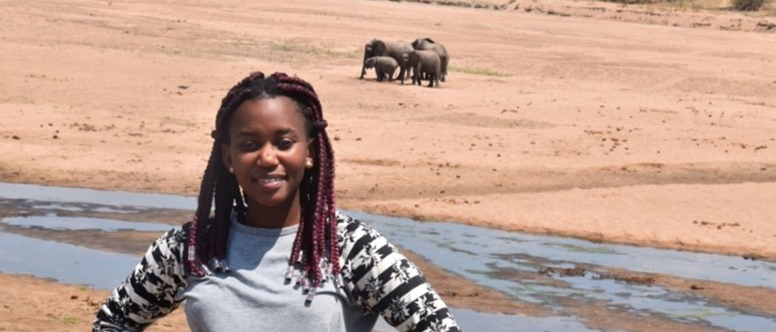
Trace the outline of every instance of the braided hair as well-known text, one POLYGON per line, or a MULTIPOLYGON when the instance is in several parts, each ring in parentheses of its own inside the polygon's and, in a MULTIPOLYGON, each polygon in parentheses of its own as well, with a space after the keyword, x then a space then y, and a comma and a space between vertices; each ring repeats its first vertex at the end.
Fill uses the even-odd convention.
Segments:
POLYGON ((205 276, 211 269, 217 272, 229 271, 224 262, 229 226, 232 213, 242 216, 248 211, 235 176, 227 170, 220 157, 220 145, 229 143, 228 128, 231 115, 246 101, 285 96, 295 101, 298 111, 304 116, 307 136, 312 139, 314 166, 306 170, 299 188, 302 215, 292 248, 286 279, 290 279, 294 269, 301 269, 301 276, 297 282, 309 290, 308 301, 312 300, 316 288, 330 275, 339 279, 339 248, 337 240, 333 182, 334 176, 334 162, 331 144, 325 129, 326 125, 319 100, 312 86, 304 80, 281 73, 275 73, 267 77, 261 72, 253 72, 230 89, 224 98, 216 116, 215 129, 211 134, 214 140, 210 157, 202 179, 198 200, 198 205, 192 224, 188 241, 187 267, 190 272, 198 276, 205 276), (211 217, 211 208, 215 201, 215 212, 211 217))

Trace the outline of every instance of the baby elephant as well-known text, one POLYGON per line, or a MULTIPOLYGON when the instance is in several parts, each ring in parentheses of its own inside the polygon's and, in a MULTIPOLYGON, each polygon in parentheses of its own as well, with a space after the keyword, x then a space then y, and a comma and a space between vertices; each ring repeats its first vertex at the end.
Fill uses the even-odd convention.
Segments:
POLYGON ((389 81, 393 81, 393 74, 398 66, 398 62, 394 58, 387 56, 374 56, 366 59, 364 63, 365 68, 375 68, 376 73, 378 82, 382 81, 387 78, 389 81))
POLYGON ((439 56, 436 52, 429 50, 413 50, 403 56, 403 61, 405 65, 412 69, 412 83, 415 84, 421 85, 421 80, 424 76, 424 74, 428 75, 429 83, 428 87, 433 87, 435 83, 438 88, 441 71, 441 61, 439 56))

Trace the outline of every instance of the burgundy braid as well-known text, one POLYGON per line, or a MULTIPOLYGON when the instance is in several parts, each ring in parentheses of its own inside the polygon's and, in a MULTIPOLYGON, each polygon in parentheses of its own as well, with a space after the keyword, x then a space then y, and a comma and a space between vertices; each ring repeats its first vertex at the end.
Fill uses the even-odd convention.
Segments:
POLYGON ((196 275, 203 276, 206 272, 202 267, 209 263, 212 258, 223 259, 225 250, 217 248, 225 247, 229 224, 228 219, 229 213, 224 211, 231 211, 233 200, 237 205, 239 210, 245 210, 242 198, 233 191, 225 193, 223 189, 224 184, 229 183, 228 178, 234 178, 226 170, 220 158, 220 146, 224 141, 225 136, 222 132, 231 114, 247 95, 244 88, 256 79, 263 78, 263 74, 258 72, 252 74, 230 89, 226 96, 222 99, 222 103, 216 117, 216 128, 211 135, 214 139, 213 147, 202 179, 198 201, 197 211, 193 220, 188 243, 188 262, 189 270, 196 275), (214 199, 216 203, 216 214, 213 219, 209 217, 214 199))
POLYGON ((318 287, 327 272, 337 277, 340 271, 334 196, 334 156, 329 138, 325 130, 326 122, 323 117, 321 105, 312 86, 304 80, 281 73, 276 73, 266 78, 263 73, 255 72, 232 87, 223 99, 216 118, 216 127, 212 135, 215 140, 202 181, 196 214, 192 224, 189 245, 188 265, 191 272, 200 276, 204 275, 203 265, 225 257, 230 215, 234 209, 241 217, 247 210, 234 175, 227 171, 220 158, 220 146, 228 141, 228 122, 233 112, 246 100, 269 98, 281 95, 289 97, 308 111, 304 113, 309 137, 317 142, 313 157, 314 167, 305 172, 305 177, 300 185, 300 195, 302 207, 302 216, 289 260, 289 265, 300 263, 302 270, 310 280, 314 288, 318 287), (322 262, 327 262, 329 271, 321 270, 322 262), (215 200, 215 214, 211 219, 210 212, 215 200))
POLYGON ((313 233, 298 238, 293 245, 291 262, 295 262, 297 256, 301 249, 304 254, 304 269, 312 279, 313 287, 317 287, 320 283, 322 278, 320 266, 324 255, 329 263, 332 274, 339 275, 339 247, 335 236, 326 241, 326 228, 330 232, 336 232, 336 218, 334 206, 334 186, 333 182, 334 166, 333 150, 326 132, 324 128, 326 123, 323 117, 322 108, 313 87, 308 83, 298 78, 276 73, 271 76, 278 79, 278 89, 300 98, 291 98, 304 100, 311 111, 311 120, 316 132, 314 138, 318 144, 316 152, 311 188, 303 188, 304 193, 310 194, 310 200, 307 205, 303 207, 303 211, 307 211, 305 217, 311 217, 312 225, 301 228, 299 230, 313 233))

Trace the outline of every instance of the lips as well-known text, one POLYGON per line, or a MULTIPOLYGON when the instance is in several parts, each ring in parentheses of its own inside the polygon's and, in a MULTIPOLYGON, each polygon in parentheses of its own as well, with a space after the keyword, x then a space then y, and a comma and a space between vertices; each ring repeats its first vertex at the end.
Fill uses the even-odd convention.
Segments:
POLYGON ((287 180, 287 176, 278 174, 263 174, 265 175, 253 176, 252 181, 254 185, 261 188, 270 189, 276 189, 280 187, 283 183, 283 182, 287 180))

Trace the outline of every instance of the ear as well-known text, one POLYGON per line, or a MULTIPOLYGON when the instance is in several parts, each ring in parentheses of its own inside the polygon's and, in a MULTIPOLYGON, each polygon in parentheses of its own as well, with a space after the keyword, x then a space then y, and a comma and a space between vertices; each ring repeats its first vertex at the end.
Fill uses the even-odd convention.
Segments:
POLYGON ((316 155, 315 153, 317 150, 314 143, 316 142, 315 138, 313 138, 308 140, 307 153, 306 159, 307 158, 312 158, 314 163, 316 162, 314 156, 316 155))
POLYGON ((233 173, 233 168, 231 158, 229 151, 229 145, 226 143, 222 143, 221 146, 221 153, 222 161, 226 169, 231 173, 233 173))

